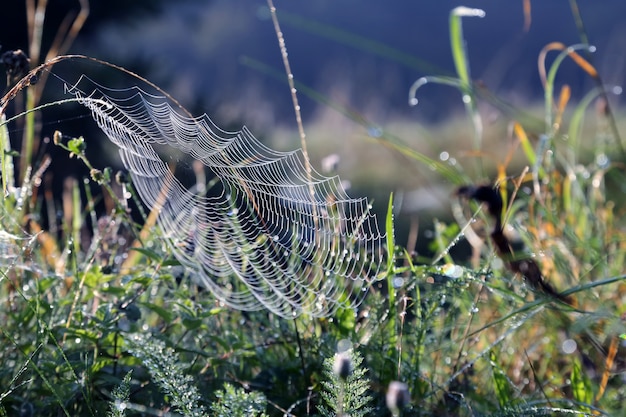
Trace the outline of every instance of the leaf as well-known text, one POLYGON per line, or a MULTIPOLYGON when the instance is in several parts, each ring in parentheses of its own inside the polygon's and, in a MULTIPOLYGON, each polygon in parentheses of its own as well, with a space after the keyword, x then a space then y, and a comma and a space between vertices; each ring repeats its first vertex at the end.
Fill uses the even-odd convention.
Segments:
POLYGON ((70 152, 76 155, 82 155, 86 149, 86 144, 84 139, 81 135, 81 137, 75 138, 70 139, 67 144, 67 147, 70 152))
POLYGON ((592 404, 593 398, 593 392, 590 379, 587 375, 583 373, 579 360, 575 358, 573 365, 571 375, 571 381, 572 393, 575 400, 583 404, 592 404))
POLYGON ((165 308, 162 307, 152 303, 142 302, 139 304, 156 313, 158 315, 167 323, 171 322, 174 316, 174 314, 170 311, 165 308))
POLYGON ((146 248, 138 247, 132 247, 134 248, 130 248, 130 250, 139 252, 148 258, 154 261, 160 263, 163 258, 163 257, 154 251, 146 248))
POLYGON ((493 349, 490 353, 490 362, 492 370, 492 374, 494 383, 494 387, 499 404, 501 408, 507 408, 511 406, 513 401, 510 383, 504 371, 497 363, 497 357, 493 349))

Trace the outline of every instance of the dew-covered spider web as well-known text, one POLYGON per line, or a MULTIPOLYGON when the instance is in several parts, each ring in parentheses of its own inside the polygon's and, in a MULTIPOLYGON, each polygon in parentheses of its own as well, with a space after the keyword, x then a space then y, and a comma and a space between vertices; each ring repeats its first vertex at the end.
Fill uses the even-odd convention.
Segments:
POLYGON ((231 133, 220 129, 207 116, 193 117, 165 96, 152 95, 138 87, 123 89, 108 89, 83 76, 68 91, 90 110, 95 121, 106 135, 119 149, 120 156, 144 204, 159 211, 157 223, 166 239, 173 255, 200 284, 210 290, 221 303, 240 310, 267 309, 283 317, 292 317, 302 314, 327 317, 340 307, 359 305, 371 281, 377 278, 382 261, 384 236, 366 198, 349 198, 338 177, 325 177, 309 167, 302 151, 279 152, 266 147, 245 128, 231 133), (194 167, 197 181, 187 182, 181 178, 174 162, 194 167))

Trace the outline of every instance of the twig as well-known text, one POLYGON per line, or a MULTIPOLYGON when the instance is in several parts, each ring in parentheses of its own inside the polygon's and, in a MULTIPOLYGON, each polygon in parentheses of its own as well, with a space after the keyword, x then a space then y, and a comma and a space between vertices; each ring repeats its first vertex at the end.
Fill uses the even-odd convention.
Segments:
POLYGON ((309 182, 309 192, 311 197, 313 221, 315 226, 313 230, 317 230, 318 223, 316 206, 315 201, 315 192, 312 180, 312 170, 306 144, 306 135, 303 126, 300 107, 295 86, 294 77, 290 67, 285 40, 282 32, 279 23, 276 13, 276 9, 272 0, 267 0, 268 6, 270 10, 272 20, 278 40, 290 90, 295 113, 296 121, 301 142, 301 147, 304 158, 305 168, 309 182))

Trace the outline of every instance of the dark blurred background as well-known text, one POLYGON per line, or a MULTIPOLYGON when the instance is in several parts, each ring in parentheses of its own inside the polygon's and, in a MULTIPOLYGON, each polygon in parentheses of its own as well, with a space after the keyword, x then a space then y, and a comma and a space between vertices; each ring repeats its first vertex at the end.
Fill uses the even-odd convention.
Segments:
MULTIPOLYGON (((568 2, 563 0, 532 1, 531 28, 525 33, 522 0, 424 1, 389 0, 384 2, 347 0, 285 1, 276 0, 295 78, 323 94, 346 103, 379 123, 403 117, 424 121, 439 121, 447 117, 450 109, 458 109, 458 93, 441 88, 424 89, 422 106, 412 109, 407 106, 407 91, 412 82, 425 74, 453 74, 448 35, 449 11, 459 4, 486 10, 486 18, 465 18, 464 23, 473 78, 482 80, 493 91, 522 103, 541 97, 536 61, 539 51, 548 42, 559 41, 569 45, 581 42, 568 2)), ((136 70, 167 90, 191 108, 205 110, 222 123, 245 121, 249 126, 265 129, 293 122, 289 92, 283 83, 245 64, 249 57, 282 72, 282 62, 265 1, 237 0, 92 0, 88 21, 69 52, 94 56, 136 70)), ((623 84, 624 49, 626 45, 626 2, 620 0, 582 1, 578 3, 590 41, 598 50, 593 59, 607 83, 623 84)), ((20 0, 4 1, 0 18, 0 43, 4 49, 28 49, 25 3, 20 0)), ((78 10, 78 2, 69 0, 49 0, 45 21, 46 41, 51 42, 58 26, 69 11, 78 10)), ((566 63, 559 79, 572 85, 575 96, 592 84, 580 70, 566 63)), ((304 111, 308 121, 325 110, 303 98, 304 111)))
MULTIPOLYGON (((537 70, 537 57, 542 47, 555 40, 568 45, 582 42, 568 0, 532 0, 530 27, 525 31, 523 0, 413 1, 317 0, 313 1, 275 0, 295 78, 322 96, 363 116, 373 125, 393 129, 410 145, 436 159, 442 151, 454 156, 458 150, 471 148, 467 138, 471 127, 463 117, 463 106, 458 92, 449 87, 428 86, 419 91, 420 105, 408 107, 408 89, 417 78, 427 75, 454 75, 448 24, 451 9, 459 5, 482 8, 486 13, 485 18, 466 18, 463 22, 473 78, 511 104, 527 109, 539 104, 543 94, 537 70), (458 127, 447 132, 447 126, 458 127)), ((238 129, 245 123, 253 133, 274 148, 285 150, 300 146, 293 109, 275 33, 266 3, 261 0, 92 0, 89 18, 69 52, 97 57, 136 71, 172 94, 196 115, 205 112, 221 127, 238 129)), ((373 196, 383 207, 391 190, 408 195, 407 212, 440 210, 449 190, 425 183, 418 169, 404 167, 405 161, 368 138, 368 127, 358 126, 328 106, 301 94, 300 99, 313 162, 318 168, 326 154, 337 154, 340 159, 338 173, 353 184, 352 194, 373 196)), ((598 50, 591 58, 606 84, 625 84, 626 8, 625 0, 579 0, 578 5, 589 40, 598 50)), ((3 51, 19 48, 29 52, 24 0, 4 0, 0 17, 0 42, 3 51)), ((42 135, 51 135, 60 125, 74 134, 89 135, 85 110, 49 111, 43 116, 42 135)), ((69 12, 79 10, 78 1, 50 0, 45 17, 43 52, 47 50, 58 27, 69 12)), ((574 101, 595 85, 580 69, 567 60, 558 75, 559 85, 570 84, 574 101)), ((57 74, 71 83, 83 72, 98 72, 97 67, 66 66, 57 74)), ((103 144, 94 144, 95 157, 111 154, 102 164, 115 164, 115 152, 103 144)), ((63 89, 50 85, 49 97, 60 97, 63 89)), ((110 78, 108 87, 130 87, 110 78)), ((492 135, 497 139, 504 134, 503 127, 492 135)), ((487 121, 491 120, 490 109, 484 109, 487 121)), ((11 127, 17 136, 18 125, 11 127)))

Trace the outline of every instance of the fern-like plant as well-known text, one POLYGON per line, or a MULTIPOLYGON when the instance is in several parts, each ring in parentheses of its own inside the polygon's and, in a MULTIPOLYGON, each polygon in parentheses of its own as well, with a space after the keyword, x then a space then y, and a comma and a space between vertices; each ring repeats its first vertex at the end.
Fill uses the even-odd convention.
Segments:
POLYGON ((367 370, 361 367, 363 360, 362 356, 357 352, 351 349, 333 357, 327 358, 324 362, 324 372, 325 380, 321 382, 323 389, 321 396, 324 402, 318 406, 319 413, 325 417, 343 416, 356 417, 364 417, 369 415, 374 410, 369 405, 372 399, 368 392, 370 385, 370 381, 367 375, 367 370), (336 367, 337 358, 341 355, 346 355, 351 364, 350 368, 350 372, 338 372, 343 367, 336 367))
POLYGON ((129 350, 135 357, 139 358, 150 373, 154 381, 170 400, 174 409, 186 417, 198 417, 207 415, 205 409, 199 404, 201 397, 197 389, 192 383, 192 377, 187 374, 185 366, 173 349, 167 347, 163 342, 143 334, 137 334, 128 340, 129 350))
POLYGON ((128 402, 130 398, 130 381, 131 383, 132 370, 127 373, 122 381, 112 392, 113 401, 110 403, 109 410, 107 413, 107 417, 124 417, 128 402))
POLYGON ((212 415, 216 417, 268 417, 265 411, 267 403, 265 396, 258 392, 247 392, 243 389, 235 387, 228 383, 224 385, 224 389, 217 392, 216 395, 219 400, 211 405, 212 415))

